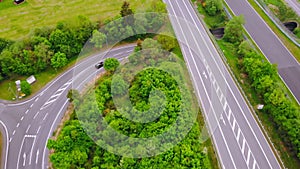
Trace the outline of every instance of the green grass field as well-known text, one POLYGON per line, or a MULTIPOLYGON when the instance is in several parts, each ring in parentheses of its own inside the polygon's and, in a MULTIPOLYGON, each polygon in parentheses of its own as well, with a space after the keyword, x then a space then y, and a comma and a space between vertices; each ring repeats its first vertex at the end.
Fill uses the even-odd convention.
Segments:
MULTIPOLYGON (((28 0, 24 3, 19 5, 14 5, 12 0, 4 0, 0 4, 0 37, 15 40, 20 39, 24 37, 30 33, 34 28, 45 26, 55 26, 58 21, 73 19, 79 15, 84 15, 88 16, 91 20, 95 21, 104 20, 108 18, 116 16, 119 12, 122 6, 123 0, 74 0, 70 1, 64 0, 28 0)), ((142 11, 150 5, 152 0, 128 0, 132 8, 136 11, 142 11)))

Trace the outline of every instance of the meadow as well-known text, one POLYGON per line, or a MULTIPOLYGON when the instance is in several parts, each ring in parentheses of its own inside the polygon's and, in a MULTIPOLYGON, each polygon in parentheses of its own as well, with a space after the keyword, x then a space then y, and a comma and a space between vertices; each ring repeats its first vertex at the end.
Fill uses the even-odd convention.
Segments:
MULTIPOLYGON (((30 34, 30 32, 34 30, 34 28, 46 26, 55 26, 57 22, 65 20, 71 20, 80 15, 84 15, 89 17, 93 21, 102 21, 108 18, 116 16, 119 12, 122 6, 123 0, 74 0, 70 1, 64 0, 29 0, 19 5, 14 5, 12 0, 3 0, 0 4, 0 37, 15 40, 21 39, 25 37, 30 34)), ((138 11, 142 11, 146 9, 150 5, 152 0, 128 0, 132 8, 138 11)))

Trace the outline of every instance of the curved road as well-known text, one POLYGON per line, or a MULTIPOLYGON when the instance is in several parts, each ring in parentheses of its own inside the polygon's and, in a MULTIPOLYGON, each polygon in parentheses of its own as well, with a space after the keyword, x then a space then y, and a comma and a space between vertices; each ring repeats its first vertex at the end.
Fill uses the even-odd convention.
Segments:
POLYGON ((46 145, 48 139, 59 123, 69 103, 66 97, 68 91, 71 87, 80 90, 84 87, 85 84, 93 80, 96 74, 100 73, 102 69, 96 70, 94 66, 102 57, 114 57, 120 59, 128 55, 133 51, 134 45, 130 45, 126 46, 120 47, 101 53, 102 54, 92 56, 84 60, 71 69, 64 73, 53 81, 44 89, 32 98, 24 102, 14 104, 0 103, 0 128, 2 131, 3 135, 8 137, 6 145, 8 149, 4 155, 3 153, 4 167, 7 169, 41 169, 48 168, 48 152, 46 145), (75 80, 82 82, 75 86, 71 86, 75 80), (72 75, 75 68, 80 73, 76 75, 72 75))

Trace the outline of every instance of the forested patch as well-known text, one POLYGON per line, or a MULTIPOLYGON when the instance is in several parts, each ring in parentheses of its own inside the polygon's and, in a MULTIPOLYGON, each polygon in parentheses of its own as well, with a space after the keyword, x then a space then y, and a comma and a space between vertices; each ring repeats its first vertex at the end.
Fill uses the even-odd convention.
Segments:
POLYGON ((47 148, 55 150, 50 156, 50 160, 55 168, 169 168, 211 168, 208 157, 199 141, 200 135, 198 122, 192 118, 197 116, 197 109, 192 105, 196 105, 190 95, 182 94, 191 92, 188 88, 185 81, 190 79, 182 75, 183 67, 178 65, 174 68, 174 64, 177 58, 167 51, 165 51, 157 41, 150 39, 146 39, 141 45, 137 47, 134 53, 129 56, 129 62, 124 63, 122 67, 114 70, 116 64, 106 64, 110 65, 106 74, 98 80, 95 87, 82 96, 77 95, 73 97, 73 103, 76 108, 76 113, 71 120, 67 122, 56 140, 49 140, 47 148), (151 156, 156 149, 165 149, 165 143, 161 147, 157 147, 150 145, 136 146, 137 142, 126 142, 127 137, 120 137, 106 130, 107 126, 120 133, 131 138, 149 138, 161 135, 171 130, 171 133, 164 137, 163 142, 167 143, 170 141, 178 139, 179 143, 160 153, 151 156), (110 153, 107 149, 114 151, 118 151, 119 154, 126 153, 126 157, 110 153), (126 99, 127 96, 132 106, 131 108, 124 100, 121 105, 117 102, 126 99), (120 148, 116 150, 111 143, 117 141, 120 148), (102 146, 103 141, 108 145, 104 149, 93 142, 95 141, 102 146), (186 133, 182 133, 187 125, 191 125, 190 130, 186 133), (136 119, 152 120, 144 123, 137 122, 136 119), (149 154, 149 157, 136 157, 140 154, 149 154), (163 107, 162 111, 157 111, 161 105, 163 107), (160 90, 156 95, 152 93, 160 90), (163 56, 168 56, 164 60, 163 56), (138 158, 128 158, 132 156, 138 158), (137 69, 142 71, 135 72, 137 69), (158 118, 151 119, 153 116, 158 118), (119 106, 123 106, 120 110, 119 106))

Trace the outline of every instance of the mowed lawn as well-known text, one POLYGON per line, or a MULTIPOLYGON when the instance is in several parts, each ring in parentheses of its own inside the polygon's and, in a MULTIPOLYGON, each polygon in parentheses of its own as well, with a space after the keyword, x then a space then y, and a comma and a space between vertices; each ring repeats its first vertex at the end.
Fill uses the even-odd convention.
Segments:
MULTIPOLYGON (((24 3, 19 5, 14 5, 12 0, 4 0, 0 4, 0 37, 14 40, 21 39, 27 35, 35 28, 45 26, 54 26, 59 21, 73 19, 79 15, 84 15, 88 16, 91 20, 96 21, 102 20, 116 16, 120 10, 124 0, 28 0, 24 3)), ((142 11, 150 5, 152 0, 127 0, 135 11, 142 11)))

